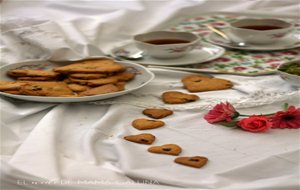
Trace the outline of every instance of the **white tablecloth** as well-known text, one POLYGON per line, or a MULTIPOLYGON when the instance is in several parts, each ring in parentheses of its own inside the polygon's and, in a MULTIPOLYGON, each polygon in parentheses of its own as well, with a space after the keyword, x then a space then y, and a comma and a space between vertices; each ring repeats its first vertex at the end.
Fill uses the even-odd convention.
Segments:
MULTIPOLYGON (((173 156, 152 154, 147 152, 147 146, 127 142, 122 139, 124 135, 141 133, 130 125, 134 119, 144 117, 141 113, 144 107, 154 105, 152 99, 138 95, 143 94, 155 97, 167 89, 180 90, 179 79, 187 73, 155 69, 156 79, 146 87, 136 92, 134 98, 129 95, 104 102, 69 104, 48 104, 18 101, 1 97, 1 188, 6 189, 124 189, 169 189, 184 188, 238 190, 279 189, 291 190, 299 189, 299 155, 300 132, 296 129, 273 129, 266 133, 252 133, 209 124, 202 117, 212 105, 205 104, 205 101, 214 96, 215 100, 232 100, 241 112, 251 114, 270 113, 281 109, 285 101, 300 108, 300 97, 295 88, 286 83, 277 76, 249 77, 222 75, 217 76, 232 80, 237 84, 235 89, 221 92, 198 93, 204 105, 173 107, 175 114, 162 120, 166 122, 166 127, 148 131, 157 137, 155 145, 171 143, 179 144, 183 149, 182 156, 202 155, 209 158, 209 162, 204 168, 196 169, 175 164, 173 156), (264 94, 257 98, 253 96, 264 94), (282 97, 285 92, 288 96, 282 97)), ((298 1, 182 1, 178 0, 168 1, 62 1, 5 1, 1 3, 2 8, 1 65, 8 64, 27 59, 51 59, 56 60, 78 58, 94 55, 108 54, 111 48, 122 42, 129 40, 133 34, 164 28, 176 22, 184 17, 193 16, 206 11, 242 11, 297 14, 299 10, 298 1), (22 46, 18 44, 20 35, 30 44, 22 46)))

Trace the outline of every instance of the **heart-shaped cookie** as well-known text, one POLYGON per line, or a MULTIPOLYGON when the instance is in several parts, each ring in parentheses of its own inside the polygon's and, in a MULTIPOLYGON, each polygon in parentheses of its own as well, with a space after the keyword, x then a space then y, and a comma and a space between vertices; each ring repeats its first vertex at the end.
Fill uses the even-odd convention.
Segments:
POLYGON ((200 98, 197 95, 189 94, 184 93, 175 91, 167 91, 169 92, 164 92, 162 95, 162 99, 165 103, 172 104, 179 104, 191 102, 198 100, 200 98))
POLYGON ((145 109, 144 111, 143 109, 143 114, 155 119, 160 119, 168 116, 173 114, 173 111, 166 109, 145 109))
POLYGON ((152 144, 155 140, 155 136, 151 134, 147 133, 141 133, 143 134, 133 135, 125 136, 124 139, 132 142, 143 144, 152 144))
POLYGON ((205 157, 199 156, 194 156, 192 157, 179 157, 174 160, 176 163, 192 167, 199 168, 203 167, 207 162, 209 160, 205 157))
POLYGON ((158 128, 163 126, 166 124, 162 121, 157 120, 141 119, 137 119, 132 122, 132 126, 136 128, 136 129, 143 130, 158 128))
POLYGON ((217 78, 212 78, 206 77, 199 75, 191 75, 184 77, 182 80, 182 82, 185 88, 190 92, 200 92, 218 90, 222 90, 231 88, 233 85, 231 81, 223 79, 217 78))
POLYGON ((175 144, 164 144, 166 145, 157 146, 153 146, 149 148, 148 149, 149 152, 163 154, 175 155, 179 155, 180 154, 182 150, 181 147, 175 144))

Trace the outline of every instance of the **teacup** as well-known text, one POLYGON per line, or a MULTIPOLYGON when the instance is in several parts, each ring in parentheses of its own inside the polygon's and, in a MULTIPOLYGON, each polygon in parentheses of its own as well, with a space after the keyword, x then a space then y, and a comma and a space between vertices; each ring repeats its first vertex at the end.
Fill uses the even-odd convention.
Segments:
POLYGON ((291 32, 293 29, 293 25, 290 23, 277 19, 254 19, 249 18, 245 19, 241 19, 230 24, 230 29, 233 34, 242 40, 247 43, 258 44, 268 44, 273 43, 280 39, 281 39, 291 32))
POLYGON ((186 32, 182 32, 160 31, 154 31, 156 32, 152 32, 136 35, 134 36, 134 40, 136 44, 137 47, 142 50, 146 54, 153 57, 158 58, 177 58, 183 56, 195 48, 198 43, 199 39, 198 36, 192 33, 186 32))

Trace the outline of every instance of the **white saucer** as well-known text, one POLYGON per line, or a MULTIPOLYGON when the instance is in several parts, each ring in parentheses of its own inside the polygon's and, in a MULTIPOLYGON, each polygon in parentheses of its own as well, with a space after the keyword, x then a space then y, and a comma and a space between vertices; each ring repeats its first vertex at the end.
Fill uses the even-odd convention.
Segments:
MULTIPOLYGON (((282 50, 295 48, 300 47, 300 32, 294 32, 289 35, 279 40, 274 43, 270 44, 247 44, 247 46, 245 47, 232 46, 226 42, 226 40, 214 33, 212 33, 208 36, 207 40, 212 43, 218 45, 229 48, 236 49, 246 50, 263 51, 267 51, 282 50)), ((229 31, 228 30, 230 29, 223 29, 224 33, 228 34, 231 38, 229 31)))
MULTIPOLYGON (((211 44, 203 42, 200 43, 202 44, 196 47, 196 48, 186 55, 182 57, 171 59, 160 59, 154 58, 150 56, 144 55, 145 56, 141 59, 135 60, 130 60, 130 61, 145 65, 158 65, 171 66, 188 65, 206 62, 213 60, 220 57, 224 54, 225 50, 224 48, 211 44)), ((112 56, 117 58, 120 57, 128 55, 131 52, 137 52, 138 50, 134 43, 133 42, 122 46, 114 48, 111 52, 112 56)))

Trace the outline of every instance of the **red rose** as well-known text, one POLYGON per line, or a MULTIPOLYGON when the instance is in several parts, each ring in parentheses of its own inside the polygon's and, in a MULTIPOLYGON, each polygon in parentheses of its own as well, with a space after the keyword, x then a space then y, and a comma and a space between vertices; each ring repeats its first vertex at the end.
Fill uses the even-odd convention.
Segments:
POLYGON ((217 22, 213 22, 215 23, 210 23, 211 25, 216 26, 224 26, 225 24, 226 23, 217 22))
POLYGON ((270 66, 275 69, 276 68, 281 64, 271 64, 270 66))
POLYGON ((300 128, 300 108, 297 108, 293 106, 289 106, 287 110, 288 111, 281 111, 277 112, 274 116, 271 117, 272 127, 273 128, 300 128))
POLYGON ((287 52, 282 52, 282 54, 289 55, 298 55, 298 53, 294 51, 285 51, 287 52))
POLYGON ((186 26, 183 28, 188 29, 193 29, 195 27, 191 26, 186 26))
POLYGON ((265 62, 270 63, 275 62, 279 62, 281 60, 273 59, 268 59, 270 60, 266 60, 265 62))
POLYGON ((262 55, 254 55, 251 57, 256 58, 264 58, 266 56, 262 55))
POLYGON ((254 132, 264 132, 268 130, 272 125, 272 124, 268 119, 266 116, 259 116, 253 115, 248 118, 245 118, 241 120, 237 123, 238 126, 247 131, 254 132))
POLYGON ((230 103, 226 102, 227 103, 222 103, 218 104, 204 116, 204 118, 207 122, 211 123, 215 123, 223 121, 227 121, 228 122, 232 121, 233 118, 238 117, 239 114, 235 109, 230 103))
POLYGON ((206 18, 202 17, 196 17, 195 20, 204 20, 206 18))
POLYGON ((215 61, 227 62, 231 60, 231 59, 226 57, 222 57, 220 58, 219 58, 215 61))
POLYGON ((236 71, 242 71, 248 68, 240 66, 238 67, 237 67, 232 68, 236 71))

